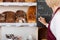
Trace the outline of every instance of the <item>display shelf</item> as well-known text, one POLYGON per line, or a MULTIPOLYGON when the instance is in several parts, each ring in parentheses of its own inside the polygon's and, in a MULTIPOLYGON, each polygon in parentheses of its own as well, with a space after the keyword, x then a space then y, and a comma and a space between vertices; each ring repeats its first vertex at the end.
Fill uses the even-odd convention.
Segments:
MULTIPOLYGON (((27 2, 0 2, 0 6, 37 6, 37 3, 27 2)), ((11 26, 12 28, 12 26, 16 27, 14 26, 19 27, 36 27, 36 23, 0 23, 0 26, 5 26, 3 27, 7 26, 11 26)))
POLYGON ((38 25, 35 23, 0 23, 0 26, 4 26, 5 28, 5 26, 16 27, 36 27, 38 25))
POLYGON ((19 2, 21 3, 17 2, 0 2, 0 5, 3 6, 37 6, 37 3, 27 2, 28 3, 24 2, 19 2))

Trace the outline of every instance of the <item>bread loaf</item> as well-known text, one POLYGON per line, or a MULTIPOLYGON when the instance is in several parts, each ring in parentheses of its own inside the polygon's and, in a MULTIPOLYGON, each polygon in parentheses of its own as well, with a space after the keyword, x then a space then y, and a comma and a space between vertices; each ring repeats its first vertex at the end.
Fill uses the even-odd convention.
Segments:
POLYGON ((16 2, 25 2, 25 0, 16 0, 16 2))
POLYGON ((15 22, 15 13, 11 11, 5 11, 7 12, 3 12, 6 16, 6 20, 4 20, 8 23, 12 23, 15 22))
POLYGON ((0 0, 0 2, 3 2, 3 0, 0 0))
POLYGON ((25 2, 36 2, 36 0, 25 0, 25 2))
POLYGON ((31 8, 30 6, 27 12, 27 19, 28 23, 35 23, 36 21, 36 7, 35 6, 31 6, 31 8))
POLYGON ((0 23, 6 22, 5 21, 5 14, 0 14, 0 23))
POLYGON ((3 2, 13 2, 13 0, 3 0, 3 2))
POLYGON ((21 10, 17 10, 16 15, 16 22, 21 22, 22 23, 26 22, 26 13, 25 12, 21 10))

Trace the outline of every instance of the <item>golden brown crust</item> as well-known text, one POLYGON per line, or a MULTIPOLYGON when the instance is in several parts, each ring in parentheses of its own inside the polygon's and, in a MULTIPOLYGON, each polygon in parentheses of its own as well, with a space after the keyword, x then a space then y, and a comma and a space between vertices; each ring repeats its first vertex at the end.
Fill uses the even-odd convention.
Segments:
POLYGON ((25 0, 16 0, 16 2, 25 2, 25 0))
POLYGON ((26 13, 25 12, 21 10, 17 10, 16 13, 16 22, 20 22, 18 21, 21 20, 25 19, 26 21, 26 13))
POLYGON ((13 0, 3 0, 3 2, 13 2, 13 0))
POLYGON ((8 23, 16 22, 15 21, 15 13, 11 11, 7 11, 2 13, 5 14, 6 18, 5 16, 6 20, 4 20, 8 23))
POLYGON ((0 21, 1 23, 5 22, 5 15, 4 14, 0 14, 0 21))
POLYGON ((25 2, 36 2, 36 0, 25 0, 25 2))
POLYGON ((32 22, 36 22, 36 7, 34 6, 31 7, 30 6, 27 12, 27 19, 28 23, 32 22))

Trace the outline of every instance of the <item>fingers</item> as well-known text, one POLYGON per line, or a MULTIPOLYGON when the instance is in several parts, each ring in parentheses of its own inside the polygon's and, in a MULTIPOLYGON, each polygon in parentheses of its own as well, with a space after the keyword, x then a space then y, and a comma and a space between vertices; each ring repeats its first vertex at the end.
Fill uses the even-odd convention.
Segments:
POLYGON ((40 18, 38 18, 38 21, 40 21, 40 18))
POLYGON ((39 20, 37 21, 39 21, 43 24, 46 25, 47 22, 46 22, 45 18, 41 17, 37 19, 39 20))
POLYGON ((38 21, 42 23, 42 24, 46 26, 48 24, 45 19, 46 18, 44 18, 40 16, 40 18, 38 18, 38 21))
POLYGON ((40 22, 46 19, 40 16, 40 18, 38 18, 38 22, 39 20, 40 22))

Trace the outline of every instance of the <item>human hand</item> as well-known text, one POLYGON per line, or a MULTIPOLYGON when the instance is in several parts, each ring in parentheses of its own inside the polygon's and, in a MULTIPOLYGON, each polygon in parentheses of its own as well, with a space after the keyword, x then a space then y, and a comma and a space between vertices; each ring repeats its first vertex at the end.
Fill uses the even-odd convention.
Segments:
POLYGON ((40 16, 38 19, 38 21, 39 21, 46 26, 48 23, 47 24, 46 19, 40 16))

